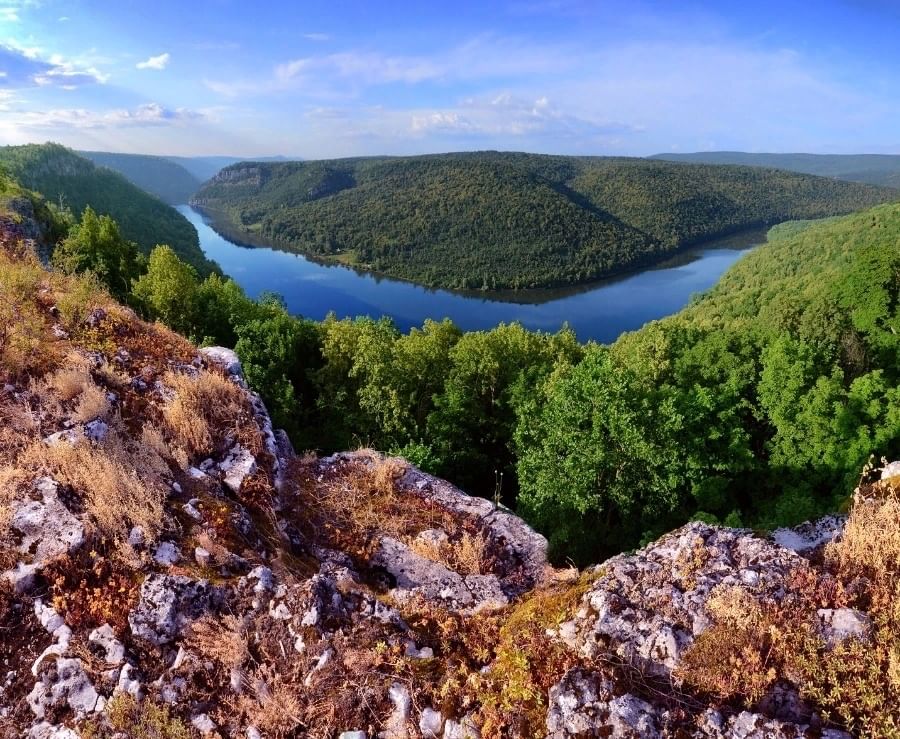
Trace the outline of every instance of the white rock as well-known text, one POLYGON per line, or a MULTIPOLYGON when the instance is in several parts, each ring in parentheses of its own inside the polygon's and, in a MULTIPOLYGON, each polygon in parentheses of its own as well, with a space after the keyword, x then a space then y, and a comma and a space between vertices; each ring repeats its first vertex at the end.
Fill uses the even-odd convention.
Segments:
POLYGON ((85 424, 83 432, 86 438, 95 443, 101 443, 106 437, 109 431, 109 426, 103 421, 99 419, 95 419, 85 424))
POLYGON ((178 563, 181 559, 181 552, 174 543, 166 541, 159 544, 153 556, 154 561, 159 565, 169 567, 178 563))
POLYGON ((135 549, 140 549, 144 547, 146 543, 146 538, 144 530, 141 526, 134 526, 129 533, 127 541, 130 546, 135 549))
POLYGON ((848 608, 840 608, 836 609, 818 609, 817 614, 820 624, 820 633, 830 646, 835 646, 849 638, 864 639, 871 633, 872 625, 870 617, 861 611, 848 608))
POLYGON ((194 558, 198 565, 202 567, 209 567, 211 563, 211 553, 203 547, 197 546, 194 551, 194 558))
POLYGON ((250 451, 237 443, 228 453, 225 459, 218 465, 224 476, 224 483, 237 495, 245 478, 254 473, 257 469, 256 459, 250 451))
POLYGON ((138 678, 135 670, 131 665, 126 663, 122 667, 118 677, 117 684, 114 690, 114 695, 125 693, 130 695, 136 699, 141 699, 143 694, 142 684, 138 678))
POLYGON ((439 739, 443 728, 444 720, 441 713, 431 708, 425 708, 420 715, 419 726, 420 731, 425 739, 439 739))
POLYGON ((885 465, 885 466, 882 470, 881 479, 884 480, 900 475, 900 461, 894 461, 885 465))
POLYGON ((202 515, 200 511, 190 502, 182 505, 182 510, 191 518, 196 521, 202 521, 202 515))
POLYGON ((408 690, 403 684, 394 682, 389 689, 388 696, 393 705, 393 709, 385 724, 385 730, 379 735, 383 739, 404 739, 408 738, 407 725, 410 717, 411 705, 411 698, 408 690))
POLYGON ((207 714, 202 713, 195 716, 191 719, 191 725, 200 732, 205 734, 210 733, 216 730, 217 726, 207 714))
POLYGON ((208 360, 222 367, 227 374, 237 376, 242 376, 242 369, 240 361, 236 353, 232 350, 225 347, 216 346, 202 348, 200 351, 208 360))
POLYGON ((352 730, 348 731, 344 731, 339 734, 338 739, 368 739, 368 735, 365 731, 357 730, 352 730))
POLYGON ((77 716, 84 716, 96 710, 100 697, 85 673, 80 659, 59 657, 55 663, 55 670, 45 672, 42 679, 35 685, 27 698, 30 707, 37 718, 42 719, 50 709, 67 704, 77 716))
POLYGON ((254 592, 260 594, 264 592, 273 592, 275 587, 274 575, 271 569, 265 566, 260 565, 251 570, 247 576, 247 580, 256 580, 257 582, 254 588, 254 592))
POLYGON ((105 624, 95 629, 90 633, 88 638, 89 642, 99 645, 104 650, 106 663, 110 665, 119 665, 124 661, 125 655, 125 648, 122 642, 117 639, 112 628, 109 624, 105 624))

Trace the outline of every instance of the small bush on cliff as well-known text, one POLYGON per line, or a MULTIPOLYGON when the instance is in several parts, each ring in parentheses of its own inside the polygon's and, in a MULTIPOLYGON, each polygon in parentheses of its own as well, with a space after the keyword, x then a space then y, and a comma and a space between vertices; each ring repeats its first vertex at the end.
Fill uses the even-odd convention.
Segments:
POLYGON ((89 206, 84 209, 80 222, 71 228, 69 234, 54 251, 53 264, 67 274, 92 273, 103 283, 114 297, 123 301, 130 297, 132 280, 140 273, 137 245, 123 237, 116 222, 107 215, 98 216, 89 206))

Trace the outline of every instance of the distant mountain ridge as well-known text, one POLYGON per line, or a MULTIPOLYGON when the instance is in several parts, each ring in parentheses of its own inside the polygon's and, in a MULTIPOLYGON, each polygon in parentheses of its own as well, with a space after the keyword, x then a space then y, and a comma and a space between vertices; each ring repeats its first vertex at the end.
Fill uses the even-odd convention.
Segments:
POLYGON ((121 174, 134 184, 171 205, 185 204, 204 181, 193 174, 180 164, 166 157, 148 155, 87 151, 80 151, 79 154, 91 160, 96 164, 113 170, 121 174))
POLYGON ((900 155, 861 154, 857 155, 832 155, 797 153, 753 153, 730 151, 712 151, 689 153, 663 153, 651 156, 650 159, 695 163, 741 165, 774 168, 900 189, 900 155))
POLYGON ((685 246, 752 227, 793 219, 817 218, 845 213, 897 198, 900 192, 771 169, 680 164, 637 158, 551 156, 509 152, 469 152, 411 157, 356 158, 284 163, 245 162, 226 167, 198 191, 191 203, 216 213, 228 226, 286 249, 334 260, 435 287, 468 289, 533 288, 586 282, 656 261, 685 246))
POLYGON ((137 243, 141 251, 148 254, 159 243, 170 245, 181 258, 196 268, 202 276, 217 269, 216 265, 206 258, 200 247, 197 232, 188 220, 169 205, 138 187, 119 173, 103 167, 59 144, 48 144, 0 147, 0 165, 25 187, 40 193, 52 202, 61 202, 79 216, 88 204, 98 213, 111 215, 118 223, 125 237, 137 243))

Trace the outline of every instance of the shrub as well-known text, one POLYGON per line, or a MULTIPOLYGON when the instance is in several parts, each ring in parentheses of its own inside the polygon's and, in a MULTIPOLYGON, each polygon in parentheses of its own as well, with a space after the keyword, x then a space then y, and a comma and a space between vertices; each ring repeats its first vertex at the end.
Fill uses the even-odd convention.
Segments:
POLYGON ((112 427, 101 444, 93 444, 83 438, 73 443, 59 442, 49 446, 42 443, 35 444, 25 455, 26 460, 48 469, 57 481, 70 485, 83 495, 86 509, 96 522, 102 535, 122 542, 132 526, 141 526, 148 538, 153 539, 161 529, 164 514, 163 505, 168 493, 168 487, 165 480, 169 473, 168 465, 155 451, 129 440, 112 427))
POLYGON ((195 457, 207 456, 218 450, 222 440, 237 428, 242 420, 248 418, 247 399, 243 390, 220 374, 213 372, 201 371, 197 377, 168 373, 164 378, 164 383, 174 391, 175 397, 163 410, 163 418, 175 444, 182 447, 195 457))

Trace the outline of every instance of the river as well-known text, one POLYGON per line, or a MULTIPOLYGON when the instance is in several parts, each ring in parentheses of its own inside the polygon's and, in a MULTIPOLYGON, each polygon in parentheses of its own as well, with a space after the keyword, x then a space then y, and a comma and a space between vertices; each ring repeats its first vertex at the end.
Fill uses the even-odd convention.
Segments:
POLYGON ((612 342, 623 332, 638 328, 647 322, 673 314, 685 306, 693 294, 709 289, 744 252, 765 241, 765 229, 749 231, 684 251, 652 267, 607 280, 566 289, 516 291, 489 295, 436 290, 335 265, 323 264, 292 253, 266 247, 241 245, 215 232, 206 216, 186 205, 177 208, 196 227, 205 256, 216 261, 252 298, 267 290, 282 295, 291 313, 321 321, 330 311, 341 317, 389 315, 404 332, 430 318, 438 320, 448 317, 463 330, 488 329, 502 322, 518 321, 526 328, 554 332, 567 323, 582 341, 612 342))

